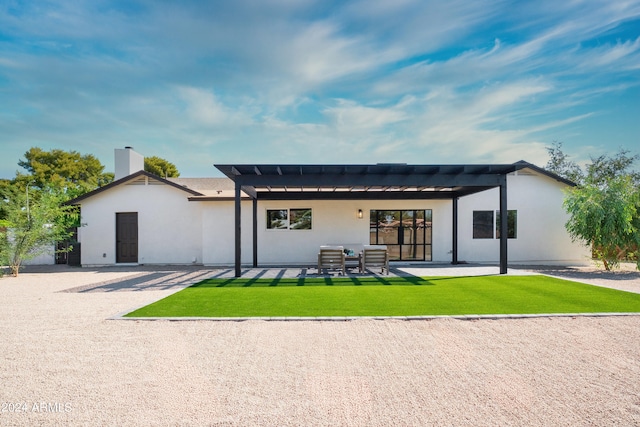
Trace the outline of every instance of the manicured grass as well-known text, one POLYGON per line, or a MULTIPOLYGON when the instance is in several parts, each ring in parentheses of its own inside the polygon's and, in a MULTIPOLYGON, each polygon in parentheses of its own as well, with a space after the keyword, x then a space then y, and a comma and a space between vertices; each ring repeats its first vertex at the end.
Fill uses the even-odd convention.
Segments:
POLYGON ((336 316, 404 316, 434 315, 567 313, 640 312, 640 295, 539 275, 525 276, 433 277, 429 278, 409 277, 366 277, 283 279, 212 279, 206 280, 126 315, 130 317, 313 317, 336 316))

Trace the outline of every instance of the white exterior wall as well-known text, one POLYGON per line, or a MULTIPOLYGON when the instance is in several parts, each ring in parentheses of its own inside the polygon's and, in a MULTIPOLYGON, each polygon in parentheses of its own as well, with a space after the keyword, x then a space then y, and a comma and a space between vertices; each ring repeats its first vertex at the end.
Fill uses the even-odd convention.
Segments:
MULTIPOLYGON (((188 201, 189 194, 174 187, 156 182, 155 185, 121 185, 82 201, 82 221, 85 225, 79 229, 83 265, 115 265, 116 247, 115 238, 116 212, 138 212, 139 238, 138 263, 143 264, 193 264, 232 266, 235 260, 234 201, 188 201)), ((452 200, 381 200, 347 201, 262 201, 257 204, 258 265, 315 265, 319 246, 326 244, 369 244, 369 210, 399 210, 432 209, 432 262, 449 263, 452 259, 452 200), (312 230, 266 230, 266 210, 287 209, 312 208, 312 230), (363 219, 357 219, 358 208, 363 210, 363 219)), ((563 226, 568 218, 562 206, 565 185, 550 178, 527 170, 528 174, 508 175, 508 210, 517 210, 517 239, 508 239, 508 263, 581 264, 590 262, 589 249, 581 244, 572 242, 563 226)), ((473 239, 473 210, 499 210, 499 189, 494 189, 459 199, 458 228, 458 261, 499 263, 499 239, 473 239)), ((242 200, 242 264, 251 265, 253 258, 252 201, 242 200)))
MULTIPOLYGON (((56 245, 52 245, 50 246, 42 246, 38 248, 33 252, 37 251, 39 254, 32 258, 28 259, 22 261, 21 265, 55 265, 56 245)), ((7 229, 7 237, 10 241, 14 242, 14 235, 11 229, 7 229)))
POLYGON ((202 204, 188 202, 188 193, 164 184, 153 185, 121 185, 116 189, 97 194, 81 203, 82 225, 79 230, 79 237, 81 244, 81 265, 111 265, 116 263, 116 213, 129 212, 138 212, 138 263, 143 264, 185 264, 202 263, 202 204))
MULTIPOLYGON (((563 207, 565 185, 544 175, 536 174, 527 170, 525 173, 511 174, 507 176, 507 210, 517 210, 517 238, 508 240, 508 263, 536 264, 589 264, 590 256, 589 248, 581 244, 572 242, 565 228, 565 224, 569 217, 563 207)), ((499 210, 499 189, 493 189, 459 199, 459 246, 458 257, 459 261, 478 262, 499 262, 499 239, 473 239, 473 210, 499 210)))
POLYGON ((52 246, 45 252, 39 255, 34 258, 24 261, 22 265, 55 265, 55 248, 56 247, 52 246))
MULTIPOLYGON (((216 201, 214 202, 192 202, 193 204, 202 205, 202 232, 203 264, 208 265, 220 265, 229 266, 235 264, 235 220, 234 213, 235 201, 216 201)), ((241 261, 245 264, 251 264, 253 259, 252 244, 252 202, 242 200, 241 205, 241 236, 242 248, 241 261)))
MULTIPOLYGON (((259 202, 257 215, 258 247, 258 265, 316 265, 319 246, 327 244, 369 244, 369 213, 371 209, 383 210, 388 209, 433 209, 433 260, 451 262, 451 217, 452 205, 450 201, 382 201, 273 201, 259 202), (288 209, 312 208, 312 230, 267 230, 266 225, 266 211, 273 209, 288 209), (363 219, 357 219, 358 208, 363 210, 363 219)), ((232 265, 235 259, 234 208, 233 202, 201 202, 206 205, 203 212, 203 243, 204 263, 214 265, 232 265)), ((253 250, 252 202, 242 202, 242 264, 252 264, 253 250)))

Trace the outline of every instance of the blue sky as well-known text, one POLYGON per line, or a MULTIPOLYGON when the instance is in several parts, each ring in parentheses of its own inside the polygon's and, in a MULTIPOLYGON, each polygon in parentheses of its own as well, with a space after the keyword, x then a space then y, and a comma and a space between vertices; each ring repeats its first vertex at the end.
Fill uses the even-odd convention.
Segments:
POLYGON ((560 140, 566 153, 577 162, 624 148, 640 154, 640 0, 565 1, 371 0, 347 1, 308 0, 160 1, 112 1, 90 0, 18 1, 0 0, 0 177, 12 178, 24 153, 32 146, 72 150, 95 155, 112 172, 114 148, 133 146, 140 154, 160 156, 176 164, 183 176, 216 176, 213 163, 509 163, 524 159, 543 167, 548 158, 546 148, 560 140))

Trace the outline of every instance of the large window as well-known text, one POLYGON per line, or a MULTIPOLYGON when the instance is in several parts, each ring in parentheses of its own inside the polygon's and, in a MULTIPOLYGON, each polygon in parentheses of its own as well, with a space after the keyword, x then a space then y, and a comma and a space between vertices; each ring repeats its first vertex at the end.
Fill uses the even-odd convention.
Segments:
POLYGON ((288 209, 282 210, 267 210, 267 229, 288 229, 289 223, 288 209))
POLYGON ((388 250, 390 260, 425 260, 430 261, 432 257, 432 210, 370 210, 370 244, 386 245, 388 250))
MULTIPOLYGON (((517 210, 507 210, 507 237, 511 239, 517 238, 517 210)), ((496 211, 496 238, 500 238, 500 223, 501 225, 500 211, 496 211)))
MULTIPOLYGON (((500 238, 500 223, 501 225, 500 211, 495 211, 495 217, 494 215, 494 211, 473 211, 473 239, 487 239, 500 238)), ((507 237, 513 239, 517 238, 517 210, 508 210, 507 213, 507 237)))
POLYGON ((287 209, 267 210, 267 229, 278 230, 310 230, 312 227, 312 210, 309 208, 299 208, 297 209, 287 209))
POLYGON ((312 228, 312 209, 290 209, 290 223, 289 228, 293 230, 308 230, 312 228))
POLYGON ((494 220, 493 211, 473 211, 473 239, 493 239, 494 220))

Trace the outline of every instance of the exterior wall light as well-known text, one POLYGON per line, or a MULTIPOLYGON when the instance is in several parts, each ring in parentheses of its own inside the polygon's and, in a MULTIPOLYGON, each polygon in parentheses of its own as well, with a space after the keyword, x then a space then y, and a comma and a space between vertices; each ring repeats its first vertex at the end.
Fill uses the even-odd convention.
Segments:
POLYGON ((363 213, 362 209, 358 209, 357 214, 357 218, 359 219, 363 219, 363 213))

